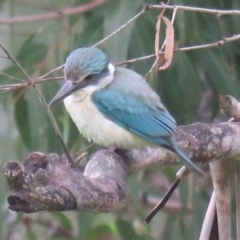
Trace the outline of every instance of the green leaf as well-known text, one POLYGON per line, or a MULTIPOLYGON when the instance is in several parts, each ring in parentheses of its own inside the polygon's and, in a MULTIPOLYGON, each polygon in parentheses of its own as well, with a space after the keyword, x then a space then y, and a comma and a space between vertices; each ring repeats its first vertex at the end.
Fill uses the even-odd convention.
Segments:
POLYGON ((87 239, 92 240, 97 240, 103 238, 103 239, 108 236, 112 236, 113 234, 110 227, 107 225, 98 225, 89 232, 87 239))
MULTIPOLYGON (((35 34, 31 35, 30 35, 27 39, 22 45, 19 50, 16 57, 17 60, 28 74, 30 75, 32 72, 36 70, 36 65, 41 63, 41 61, 43 61, 46 56, 47 52, 47 46, 43 44, 39 43, 35 41, 35 34)), ((25 75, 24 74, 24 79, 26 79, 27 80, 25 75)))
POLYGON ((31 136, 31 132, 29 115, 28 108, 28 100, 27 102, 23 95, 22 97, 20 97, 18 101, 15 102, 14 107, 14 113, 16 121, 16 123, 20 132, 21 137, 25 144, 27 148, 31 148, 31 140, 32 142, 31 136))
POLYGON ((38 151, 45 152, 54 151, 59 152, 60 144, 58 140, 48 117, 43 107, 38 98, 36 93, 33 89, 29 88, 27 92, 24 91, 23 94, 16 95, 16 99, 14 103, 14 114, 19 131, 21 137, 29 151, 38 151))
POLYGON ((71 221, 64 213, 60 212, 55 212, 53 213, 56 218, 60 221, 62 227, 69 229, 71 229, 72 225, 71 221))
POLYGON ((128 239, 135 240, 152 240, 151 236, 144 234, 140 234, 142 235, 137 234, 134 229, 131 221, 127 221, 122 219, 118 219, 116 222, 116 224, 117 228, 122 240, 128 239))

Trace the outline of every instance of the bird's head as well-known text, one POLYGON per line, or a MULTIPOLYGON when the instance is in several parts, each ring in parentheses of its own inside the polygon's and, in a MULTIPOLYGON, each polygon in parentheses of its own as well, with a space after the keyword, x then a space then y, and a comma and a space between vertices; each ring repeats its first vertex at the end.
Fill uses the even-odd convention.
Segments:
POLYGON ((109 61, 107 54, 101 50, 93 47, 86 48, 80 48, 73 51, 68 57, 64 66, 64 75, 66 81, 62 87, 51 101, 49 105, 53 104, 80 90, 85 91, 90 93, 105 87, 112 81, 114 72, 114 67, 109 61))

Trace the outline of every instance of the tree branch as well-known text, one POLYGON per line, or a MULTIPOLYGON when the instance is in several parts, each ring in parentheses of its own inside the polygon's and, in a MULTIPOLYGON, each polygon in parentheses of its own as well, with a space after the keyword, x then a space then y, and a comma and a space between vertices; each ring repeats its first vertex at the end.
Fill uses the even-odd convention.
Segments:
MULTIPOLYGON (((20 211, 29 213, 43 210, 56 211, 72 210, 77 209, 82 211, 99 212, 104 212, 113 211, 124 207, 127 203, 128 195, 126 184, 123 180, 128 176, 136 172, 150 167, 163 166, 180 163, 177 155, 162 148, 148 148, 144 149, 118 150, 114 152, 110 149, 104 149, 99 151, 92 155, 83 173, 77 168, 71 168, 65 157, 54 154, 45 155, 41 153, 32 153, 26 156, 22 168, 16 163, 11 162, 4 165, 3 170, 10 192, 8 197, 9 209, 16 211, 20 211)), ((209 124, 197 123, 195 124, 179 127, 176 136, 177 144, 196 162, 205 164, 211 161, 232 158, 238 159, 240 155, 240 123, 225 123, 209 124)))
POLYGON ((55 11, 42 14, 35 15, 29 16, 16 17, 10 18, 0 18, 0 24, 16 24, 29 22, 44 21, 51 19, 73 15, 75 15, 84 12, 94 9, 100 5, 106 2, 105 0, 95 0, 91 2, 83 5, 71 8, 69 8, 61 10, 57 10, 55 11))
POLYGON ((149 9, 153 8, 158 9, 171 9, 173 10, 177 8, 178 10, 191 11, 196 12, 200 12, 212 14, 216 14, 217 16, 226 15, 240 15, 240 10, 225 10, 215 9, 207 8, 195 7, 179 5, 170 5, 162 3, 159 5, 147 5, 149 9))
MULTIPOLYGON (((228 43, 239 40, 240 38, 240 34, 237 34, 230 37, 222 37, 222 39, 215 42, 203 44, 199 45, 191 46, 176 48, 172 51, 176 52, 180 52, 196 50, 205 49, 215 47, 220 47, 227 43, 228 43)), ((141 57, 136 58, 123 61, 116 64, 114 64, 118 66, 120 65, 132 63, 139 61, 147 60, 148 59, 153 58, 156 56, 155 53, 141 57)), ((165 54, 165 52, 161 52, 158 54, 163 55, 165 54)))
POLYGON ((213 182, 215 198, 215 204, 217 212, 218 224, 219 240, 231 240, 231 185, 231 180, 230 163, 229 161, 225 161, 225 159, 222 159, 222 160, 218 162, 214 162, 210 164, 210 168, 213 182))

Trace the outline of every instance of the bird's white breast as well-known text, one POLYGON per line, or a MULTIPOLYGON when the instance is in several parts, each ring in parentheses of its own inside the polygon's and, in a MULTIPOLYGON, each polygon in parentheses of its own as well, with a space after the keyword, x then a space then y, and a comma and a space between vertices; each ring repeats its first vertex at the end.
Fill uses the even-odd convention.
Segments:
POLYGON ((143 147, 150 144, 148 142, 132 133, 122 128, 110 120, 109 120, 103 116, 92 102, 90 92, 80 92, 81 90, 78 93, 71 95, 64 99, 65 106, 71 117, 75 123, 81 134, 87 138, 88 140, 104 146, 109 146, 114 145, 120 148, 126 148, 143 147))

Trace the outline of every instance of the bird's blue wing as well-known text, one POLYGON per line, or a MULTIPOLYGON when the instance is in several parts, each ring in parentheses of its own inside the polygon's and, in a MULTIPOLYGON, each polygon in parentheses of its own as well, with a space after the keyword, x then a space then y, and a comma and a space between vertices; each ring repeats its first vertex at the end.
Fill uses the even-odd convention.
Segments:
POLYGON ((165 108, 151 107, 145 103, 139 98, 133 96, 129 96, 120 92, 115 91, 111 89, 103 89, 92 94, 92 101, 102 114, 112 121, 124 128, 137 135, 157 145, 162 145, 169 146, 168 139, 172 135, 176 128, 176 124, 174 120, 165 108))
POLYGON ((194 171, 199 175, 204 176, 204 174, 202 170, 188 158, 188 156, 181 151, 177 146, 172 136, 173 133, 176 129, 176 124, 174 120, 168 112, 161 103, 157 104, 156 101, 152 108, 150 103, 146 104, 143 98, 139 97, 136 95, 127 95, 122 92, 116 91, 113 89, 106 88, 108 89, 103 89, 92 94, 92 100, 95 105, 103 115, 120 126, 141 137, 144 139, 157 145, 165 147, 177 153, 180 157, 184 164, 190 169, 194 171))

